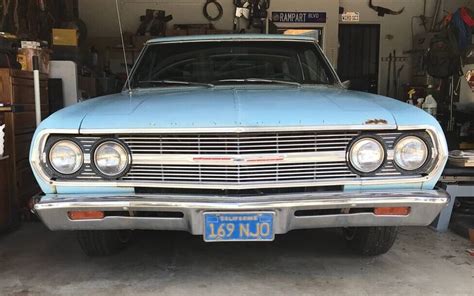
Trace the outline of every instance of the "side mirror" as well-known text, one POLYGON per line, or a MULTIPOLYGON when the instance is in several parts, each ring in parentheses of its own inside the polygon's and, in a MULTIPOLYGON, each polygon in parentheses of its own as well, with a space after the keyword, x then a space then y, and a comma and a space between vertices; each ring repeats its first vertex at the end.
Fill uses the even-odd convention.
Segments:
POLYGON ((343 88, 348 89, 351 87, 351 81, 349 80, 347 80, 343 82, 342 83, 343 88))

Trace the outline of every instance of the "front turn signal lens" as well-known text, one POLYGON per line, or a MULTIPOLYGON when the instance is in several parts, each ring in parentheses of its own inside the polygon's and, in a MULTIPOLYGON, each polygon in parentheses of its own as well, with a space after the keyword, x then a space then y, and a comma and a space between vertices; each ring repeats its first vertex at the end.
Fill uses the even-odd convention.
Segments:
POLYGON ((69 218, 72 220, 99 220, 104 218, 105 216, 104 212, 100 211, 72 211, 68 213, 69 218))
POLYGON ((382 207, 380 208, 375 208, 374 210, 374 214, 377 216, 407 216, 410 214, 411 208, 409 207, 382 207))

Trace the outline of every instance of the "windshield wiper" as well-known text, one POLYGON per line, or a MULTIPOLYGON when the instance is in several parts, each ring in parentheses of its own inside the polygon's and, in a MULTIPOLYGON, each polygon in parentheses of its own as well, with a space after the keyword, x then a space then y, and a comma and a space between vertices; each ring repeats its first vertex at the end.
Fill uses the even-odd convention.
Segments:
POLYGON ((290 85, 300 87, 301 85, 300 83, 292 81, 275 80, 271 79, 251 78, 247 78, 245 79, 227 79, 219 80, 216 82, 224 83, 228 82, 247 83, 260 83, 277 84, 290 85))
POLYGON ((214 86, 214 85, 210 83, 205 83, 191 82, 185 81, 167 80, 151 80, 147 81, 138 81, 139 86, 140 85, 145 84, 160 85, 158 84, 173 85, 178 85, 197 86, 203 86, 211 88, 215 87, 214 86))

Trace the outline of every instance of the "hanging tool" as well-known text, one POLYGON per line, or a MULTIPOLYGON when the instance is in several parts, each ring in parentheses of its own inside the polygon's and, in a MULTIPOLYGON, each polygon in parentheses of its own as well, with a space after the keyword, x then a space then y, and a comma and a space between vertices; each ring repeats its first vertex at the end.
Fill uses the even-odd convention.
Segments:
POLYGON ((395 49, 393 52, 393 79, 393 96, 390 97, 395 97, 396 93, 397 81, 397 54, 395 49))
POLYGON ((234 4, 236 8, 235 13, 233 30, 235 31, 233 32, 237 32, 239 27, 240 27, 240 19, 245 18, 243 19, 249 20, 250 18, 250 5, 251 5, 250 1, 246 0, 234 0, 234 4))
POLYGON ((263 29, 264 25, 264 20, 267 19, 268 15, 268 10, 270 7, 270 0, 251 0, 250 9, 250 15, 249 19, 248 28, 249 30, 251 27, 263 29))
POLYGON ((203 13, 207 20, 211 21, 209 22, 216 21, 217 21, 222 18, 224 10, 223 9, 222 5, 216 0, 207 0, 207 1, 203 8, 203 13), (218 11, 218 14, 215 16, 211 16, 209 13, 209 6, 213 4, 218 11))
POLYGON ((449 115, 449 119, 447 128, 448 132, 453 132, 455 129, 455 122, 454 111, 455 107, 454 102, 455 93, 454 76, 451 76, 450 79, 450 86, 449 90, 450 98, 449 115))
POLYGON ((162 10, 157 10, 147 9, 145 15, 141 17, 141 23, 137 31, 137 35, 144 36, 148 34, 151 36, 166 36, 166 24, 172 20, 173 20, 173 16, 171 15, 166 16, 166 12, 162 10))
POLYGON ((386 96, 388 97, 390 96, 391 80, 391 75, 392 57, 392 53, 389 54, 388 63, 388 72, 387 79, 386 92, 386 96))
POLYGON ((395 98, 398 99, 399 99, 400 83, 400 79, 401 73, 403 70, 405 66, 404 64, 399 68, 398 68, 396 76, 396 81, 395 98))

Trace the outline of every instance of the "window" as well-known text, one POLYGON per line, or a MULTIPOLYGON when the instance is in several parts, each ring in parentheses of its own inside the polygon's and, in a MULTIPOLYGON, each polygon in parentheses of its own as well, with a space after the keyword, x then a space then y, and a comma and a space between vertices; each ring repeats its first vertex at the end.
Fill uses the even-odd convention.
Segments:
POLYGON ((320 52, 312 42, 298 42, 232 41, 225 41, 221 42, 196 42, 169 44, 163 44, 149 45, 134 75, 132 82, 132 87, 152 87, 156 82, 165 81, 174 81, 194 83, 231 84, 240 79, 257 79, 276 80, 306 84, 333 84, 337 81, 320 52))

